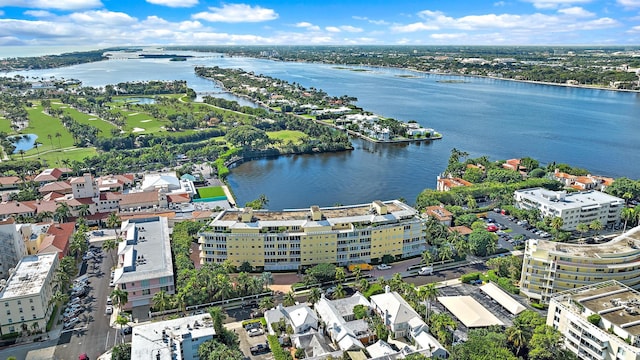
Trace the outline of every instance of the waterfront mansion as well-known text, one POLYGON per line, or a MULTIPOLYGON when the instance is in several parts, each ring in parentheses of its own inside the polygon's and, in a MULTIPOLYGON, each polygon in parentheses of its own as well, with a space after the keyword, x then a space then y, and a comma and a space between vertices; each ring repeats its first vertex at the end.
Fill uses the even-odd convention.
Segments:
POLYGON ((274 211, 245 209, 231 209, 223 211, 206 227, 199 232, 200 254, 201 265, 208 262, 219 263, 229 259, 236 267, 246 261, 256 268, 266 270, 296 270, 321 263, 334 263, 340 265, 359 263, 381 262, 386 254, 395 259, 419 255, 426 249, 422 220, 417 210, 397 200, 392 201, 377 201, 367 204, 322 208, 315 206, 305 209, 274 211))

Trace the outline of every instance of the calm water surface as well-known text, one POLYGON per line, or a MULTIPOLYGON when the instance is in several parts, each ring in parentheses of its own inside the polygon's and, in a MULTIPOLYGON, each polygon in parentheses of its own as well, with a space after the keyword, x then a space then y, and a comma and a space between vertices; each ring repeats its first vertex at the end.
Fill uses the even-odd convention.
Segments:
POLYGON ((403 197, 412 203, 422 189, 435 187, 435 176, 445 168, 451 147, 469 152, 473 156, 488 155, 492 160, 529 156, 539 159, 542 163, 563 162, 586 168, 597 174, 640 178, 640 94, 548 86, 478 78, 465 78, 423 74, 410 78, 400 76, 414 73, 401 70, 372 68, 364 72, 348 71, 320 64, 286 63, 244 58, 232 58, 213 55, 189 59, 185 62, 170 62, 164 59, 142 60, 115 60, 51 70, 20 72, 23 76, 78 78, 87 86, 103 86, 110 83, 140 80, 184 80, 198 92, 221 92, 214 83, 194 76, 193 65, 204 65, 240 68, 325 90, 328 94, 338 96, 347 94, 359 98, 358 105, 372 112, 406 121, 415 120, 442 133, 445 138, 431 143, 392 145, 372 144, 354 139, 355 151, 331 154, 292 156, 252 161, 233 168, 229 180, 240 205, 264 193, 270 200, 269 207, 274 209, 304 207, 314 204, 326 206, 338 203, 349 204, 403 197), (440 81, 450 79, 464 79, 465 83, 444 83, 440 81))

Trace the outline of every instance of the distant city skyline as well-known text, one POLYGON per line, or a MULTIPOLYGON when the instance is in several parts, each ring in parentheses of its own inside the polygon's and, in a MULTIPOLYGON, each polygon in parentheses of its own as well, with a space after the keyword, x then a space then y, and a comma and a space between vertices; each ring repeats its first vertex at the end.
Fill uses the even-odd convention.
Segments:
POLYGON ((640 0, 521 0, 499 1, 470 0, 460 1, 406 1, 363 0, 345 1, 328 0, 290 1, 274 0, 229 2, 197 0, 0 0, 0 46, 92 46, 96 47, 138 45, 640 45, 640 0))

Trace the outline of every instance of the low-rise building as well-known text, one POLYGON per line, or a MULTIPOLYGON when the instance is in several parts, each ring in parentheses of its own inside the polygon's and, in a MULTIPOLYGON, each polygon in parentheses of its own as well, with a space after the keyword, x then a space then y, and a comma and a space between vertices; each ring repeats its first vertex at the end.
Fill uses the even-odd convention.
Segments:
POLYGON ((442 224, 448 227, 452 225, 453 213, 445 209, 443 205, 439 206, 430 206, 425 209, 425 216, 435 219, 442 224))
POLYGON ((0 304, 4 304, 0 313, 0 329, 3 335, 28 330, 40 329, 44 330, 55 305, 50 300, 54 292, 54 274, 58 266, 58 257, 56 253, 30 255, 22 258, 0 292, 0 304))
POLYGON ((454 177, 448 176, 450 177, 445 177, 437 176, 437 184, 436 189, 439 191, 450 191, 451 189, 457 187, 470 186, 474 185, 472 183, 460 178, 454 177))
POLYGON ((640 360, 640 293, 616 281, 612 280, 593 284, 561 292, 552 297, 550 302, 546 321, 547 325, 552 326, 563 334, 565 347, 576 354, 580 359, 599 360, 615 359, 620 360, 640 360))
POLYGON ((326 331, 333 342, 338 345, 341 350, 346 351, 352 351, 360 349, 364 349, 365 345, 375 341, 375 333, 369 330, 366 320, 356 320, 352 309, 357 305, 361 305, 369 309, 371 305, 368 300, 357 291, 352 297, 335 300, 329 300, 323 296, 314 306, 316 311, 324 323, 326 331), (364 327, 360 325, 364 322, 364 327))
POLYGON ((388 255, 397 259, 420 255, 426 248, 422 220, 415 209, 401 202, 394 200, 384 202, 378 201, 368 204, 323 208, 314 205, 309 209, 301 209, 277 211, 242 209, 229 209, 222 212, 200 233, 200 258, 202 265, 208 262, 221 263, 228 260, 237 266, 248 261, 252 266, 266 270, 295 270, 321 263, 336 263, 343 266, 353 263, 368 263, 381 260, 383 256, 388 255))
POLYGON ((603 281, 616 280, 633 288, 640 288, 640 227, 636 227, 606 243, 598 244, 573 244, 534 239, 527 240, 524 252, 520 291, 530 299, 535 301, 548 302, 555 293, 568 290, 603 281))
POLYGON ((198 349, 201 344, 209 340, 213 339, 216 335, 212 320, 209 314, 203 314, 175 319, 150 323, 133 327, 132 331, 131 352, 131 359, 146 359, 150 358, 158 360, 172 360, 176 359, 189 360, 199 360, 198 349))
POLYGON ((531 209, 538 209, 543 217, 549 217, 553 218, 558 217, 563 220, 562 230, 575 230, 578 224, 588 224, 594 221, 598 221, 604 225, 612 225, 620 222, 620 213, 625 204, 623 199, 597 191, 590 191, 571 193, 568 194, 564 191, 552 191, 541 188, 532 188, 514 191, 515 204, 520 208, 529 210, 531 209))
POLYGON ((301 334, 309 331, 318 329, 318 318, 314 311, 305 304, 301 304, 287 307, 285 307, 280 303, 276 308, 266 311, 264 315, 266 320, 269 333, 273 334, 275 333, 274 324, 282 320, 285 322, 286 326, 290 326, 294 334, 301 334))
POLYGON ((162 290, 169 294, 174 294, 175 290, 172 258, 170 244, 168 222, 167 218, 159 216, 136 219, 131 219, 123 222, 120 230, 123 240, 118 245, 117 253, 118 257, 114 277, 114 284, 120 289, 128 292, 128 303, 123 306, 124 309, 150 305, 154 294, 162 290))

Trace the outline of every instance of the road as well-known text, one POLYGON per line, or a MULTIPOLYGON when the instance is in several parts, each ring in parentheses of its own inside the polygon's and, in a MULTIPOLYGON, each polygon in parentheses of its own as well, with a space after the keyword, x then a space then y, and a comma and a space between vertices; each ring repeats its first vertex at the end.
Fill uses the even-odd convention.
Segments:
MULTIPOLYGON (((82 325, 63 333, 59 339, 55 354, 58 359, 77 359, 79 354, 86 353, 90 359, 95 359, 101 354, 113 347, 119 335, 119 331, 110 327, 110 317, 105 315, 106 301, 112 289, 109 284, 112 259, 108 254, 104 253, 99 260, 89 260, 88 267, 89 282, 91 290, 85 300, 86 311, 81 315, 82 325), (93 268, 98 263, 98 269, 93 268)), ((92 245, 100 246, 100 243, 92 242, 92 245)))

